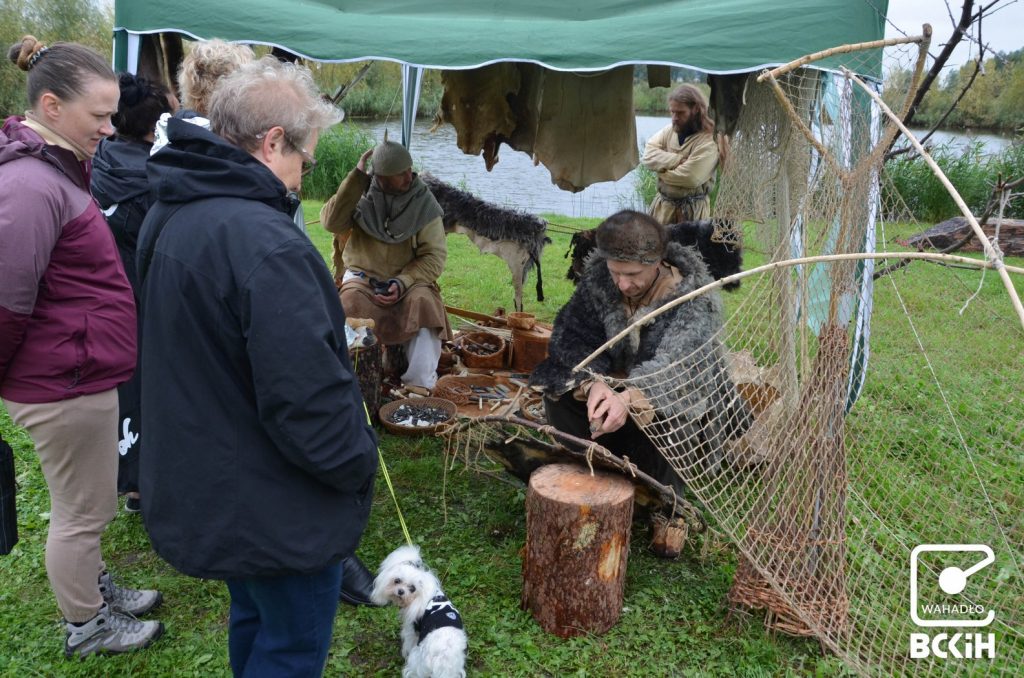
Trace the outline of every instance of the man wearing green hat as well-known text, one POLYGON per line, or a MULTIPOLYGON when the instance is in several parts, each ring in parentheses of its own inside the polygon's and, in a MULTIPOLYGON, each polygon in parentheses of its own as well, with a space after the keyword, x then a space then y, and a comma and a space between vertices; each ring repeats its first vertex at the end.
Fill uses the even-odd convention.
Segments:
POLYGON ((451 333, 437 281, 443 271, 447 255, 441 208, 425 184, 412 169, 412 158, 403 145, 386 140, 366 152, 321 210, 320 219, 325 229, 334 234, 334 268, 346 316, 374 319, 377 336, 386 345, 405 345, 408 368, 401 378, 404 385, 430 389, 435 385, 442 337, 450 339, 451 333), (370 160, 373 172, 367 172, 366 163, 370 160))

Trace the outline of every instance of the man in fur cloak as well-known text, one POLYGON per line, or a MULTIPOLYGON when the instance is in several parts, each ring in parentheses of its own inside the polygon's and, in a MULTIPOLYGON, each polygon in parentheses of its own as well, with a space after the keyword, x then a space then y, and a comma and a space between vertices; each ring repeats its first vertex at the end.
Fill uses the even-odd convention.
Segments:
POLYGON ((596 245, 574 294, 556 317, 547 359, 534 370, 530 383, 543 389, 548 422, 558 429, 581 438, 592 438, 619 457, 626 457, 654 479, 682 491, 681 479, 636 422, 658 433, 660 448, 669 447, 679 466, 699 465, 700 470, 713 472, 721 460, 726 440, 740 436, 750 426, 750 414, 728 374, 718 333, 722 325, 720 297, 713 291, 670 309, 599 355, 583 372, 573 372, 574 366, 641 316, 712 281, 699 252, 669 240, 666 229, 649 215, 624 209, 605 220, 596 230, 596 245), (644 392, 634 386, 614 389, 598 377, 634 379, 643 378, 644 392))
POLYGON ((401 377, 403 384, 431 390, 437 379, 436 369, 441 352, 441 339, 452 337, 437 281, 444 269, 447 254, 442 210, 426 185, 412 170, 412 158, 403 145, 386 140, 363 154, 358 163, 323 207, 320 216, 323 227, 334 235, 334 268, 346 317, 371 318, 375 321, 375 332, 385 345, 405 345, 408 369, 401 377), (372 174, 366 170, 367 159, 372 162, 372 174))

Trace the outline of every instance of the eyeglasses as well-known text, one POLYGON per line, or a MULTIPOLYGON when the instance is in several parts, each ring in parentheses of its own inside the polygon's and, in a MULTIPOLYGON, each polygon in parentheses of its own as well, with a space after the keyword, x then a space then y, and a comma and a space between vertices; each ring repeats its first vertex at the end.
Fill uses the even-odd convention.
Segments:
POLYGON ((301 154, 303 160, 301 174, 304 177, 313 172, 317 164, 317 161, 311 153, 301 146, 297 144, 285 133, 284 138, 287 142, 296 151, 301 154))
MULTIPOLYGON (((303 158, 301 174, 304 177, 310 174, 316 167, 317 161, 313 155, 299 144, 295 143, 286 132, 283 136, 285 140, 292 149, 299 153, 303 158)), ((254 137, 259 141, 266 137, 267 132, 261 132, 254 137)))

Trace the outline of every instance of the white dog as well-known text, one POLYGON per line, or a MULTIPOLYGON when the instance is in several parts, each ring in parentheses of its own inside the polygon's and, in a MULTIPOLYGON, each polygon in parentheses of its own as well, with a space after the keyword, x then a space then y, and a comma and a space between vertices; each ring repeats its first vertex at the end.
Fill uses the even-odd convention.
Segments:
POLYGON ((443 592, 435 575, 423 565, 418 546, 403 546, 391 553, 380 566, 371 595, 371 600, 379 605, 395 604, 398 608, 401 622, 402 654, 406 661, 403 671, 403 678, 463 678, 467 640, 461 616, 443 592))

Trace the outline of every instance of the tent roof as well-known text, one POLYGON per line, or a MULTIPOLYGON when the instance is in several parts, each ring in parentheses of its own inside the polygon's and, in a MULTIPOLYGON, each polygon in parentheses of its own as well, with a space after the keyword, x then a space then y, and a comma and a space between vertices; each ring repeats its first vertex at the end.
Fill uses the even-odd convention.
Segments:
MULTIPOLYGON (((115 0, 115 29, 132 33, 178 32, 202 39, 214 38, 277 46, 309 59, 328 62, 384 59, 430 68, 470 68, 500 60, 533 61, 558 70, 600 70, 616 64, 637 63, 678 65, 712 73, 744 72, 786 63, 801 56, 839 45, 882 39, 888 0, 788 0, 782 4, 757 0, 539 0, 448 0, 440 4, 419 0, 161 0, 115 0)), ((869 54, 838 55, 816 65, 831 67, 843 65, 875 79, 881 76, 881 49, 869 54)))

